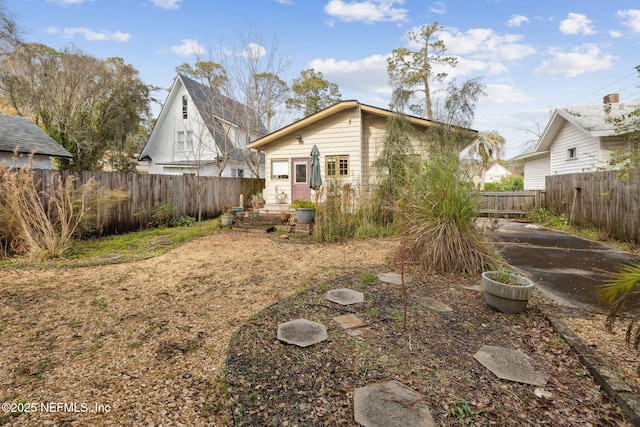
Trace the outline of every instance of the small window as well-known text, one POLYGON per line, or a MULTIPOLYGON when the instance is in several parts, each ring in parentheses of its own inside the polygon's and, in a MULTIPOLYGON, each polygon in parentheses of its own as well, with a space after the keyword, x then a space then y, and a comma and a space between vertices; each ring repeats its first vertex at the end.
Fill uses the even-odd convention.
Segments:
POLYGON ((237 169, 236 177, 239 178, 243 178, 244 176, 244 170, 242 169, 237 169))
POLYGON ((193 151, 193 131, 187 131, 186 135, 185 148, 188 151, 193 151))
POLYGON ((575 147, 571 148, 570 147, 567 151, 567 159, 576 159, 577 157, 577 148, 575 147))
POLYGON ((345 155, 337 155, 335 156, 327 156, 325 161, 326 165, 325 171, 327 177, 339 178, 348 177, 349 175, 349 156, 345 155))
POLYGON ((187 107, 188 103, 187 99, 187 95, 183 95, 182 100, 182 111, 183 119, 187 119, 188 118, 187 107))
POLYGON ((288 160, 284 159, 278 160, 271 160, 271 167, 272 179, 289 179, 289 171, 288 160))
POLYGON ((177 132, 177 136, 176 147, 177 151, 184 151, 185 149, 185 132, 183 131, 179 131, 177 132))

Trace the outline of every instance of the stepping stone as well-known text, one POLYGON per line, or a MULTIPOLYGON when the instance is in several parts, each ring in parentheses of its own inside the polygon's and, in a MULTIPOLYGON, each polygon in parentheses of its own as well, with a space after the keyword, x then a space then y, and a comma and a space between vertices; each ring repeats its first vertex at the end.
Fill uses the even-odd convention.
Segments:
POLYGON ((389 272, 390 273, 382 273, 377 275, 378 279, 383 282, 386 283, 400 285, 402 284, 402 277, 401 275, 397 273, 393 273, 389 272))
POLYGON ((447 305, 440 301, 429 297, 424 297, 417 300, 424 305, 424 306, 433 311, 442 312, 450 312, 454 310, 447 305))
POLYGON ((356 422, 365 427, 429 427, 436 426, 423 395, 395 380, 386 382, 376 383, 355 389, 354 398, 354 417, 356 422))
POLYGON ((326 327, 320 323, 315 322, 305 319, 298 319, 278 324, 277 339, 284 342, 302 347, 307 347, 325 340, 328 338, 326 327))
POLYGON ((360 292, 349 289, 344 288, 342 289, 331 290, 327 292, 326 297, 329 301, 343 305, 349 305, 358 303, 362 303, 364 300, 364 293, 360 292))
POLYGON ((468 290, 469 290, 481 292, 483 291, 482 286, 478 284, 479 285, 463 286, 461 287, 468 290))
POLYGON ((540 386, 544 386, 547 382, 547 376, 544 374, 535 370, 531 365, 529 356, 518 350, 514 350, 493 346, 483 345, 483 347, 475 353, 473 357, 485 367, 495 374, 499 378, 511 381, 540 386))
POLYGON ((364 325, 361 319, 357 316, 353 314, 347 314, 334 317, 333 320, 340 324, 341 328, 347 329, 356 328, 364 325))

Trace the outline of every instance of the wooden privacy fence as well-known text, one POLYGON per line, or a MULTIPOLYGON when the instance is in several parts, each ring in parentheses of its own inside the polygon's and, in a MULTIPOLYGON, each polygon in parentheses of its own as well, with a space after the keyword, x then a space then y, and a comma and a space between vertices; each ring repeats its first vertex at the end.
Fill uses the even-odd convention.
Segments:
POLYGON ((537 190, 533 191, 483 191, 473 192, 474 195, 479 198, 480 209, 480 213, 488 215, 505 217, 522 215, 528 210, 545 206, 545 192, 537 190))
POLYGON ((203 177, 179 175, 133 174, 85 171, 78 172, 43 170, 34 170, 34 179, 39 183, 39 191, 48 191, 55 176, 60 175, 64 181, 72 174, 76 179, 76 186, 81 186, 93 179, 101 187, 107 190, 120 190, 127 193, 127 197, 115 206, 99 208, 96 217, 96 228, 103 234, 120 233, 144 228, 149 222, 158 205, 166 203, 175 206, 175 216, 186 215, 198 218, 198 188, 200 188, 202 219, 214 217, 221 213, 223 205, 239 206, 241 194, 248 203, 251 195, 262 191, 265 180, 252 178, 237 178, 203 177))
POLYGON ((547 206, 553 209, 559 214, 564 214, 568 217, 571 224, 586 227, 591 227, 604 231, 613 237, 630 242, 640 242, 640 176, 636 173, 629 173, 620 178, 617 171, 605 171, 601 172, 546 176, 547 206))

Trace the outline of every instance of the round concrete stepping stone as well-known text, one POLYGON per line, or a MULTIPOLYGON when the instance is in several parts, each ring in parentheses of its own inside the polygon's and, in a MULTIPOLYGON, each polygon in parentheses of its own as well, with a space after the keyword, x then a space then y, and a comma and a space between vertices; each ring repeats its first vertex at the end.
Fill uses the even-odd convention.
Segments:
POLYGON ((540 386, 544 386, 547 382, 547 376, 544 374, 535 370, 531 365, 529 356, 518 350, 514 350, 500 347, 483 345, 483 347, 475 353, 473 357, 485 367, 495 374, 499 378, 511 381, 540 386))
POLYGON ((391 381, 371 384, 355 389, 354 396, 354 417, 356 422, 365 427, 431 427, 436 425, 431 415, 423 395, 395 380, 391 381))
POLYGON ((428 297, 424 297, 417 300, 424 305, 424 306, 433 311, 442 312, 450 312, 454 310, 444 303, 438 300, 428 297))
POLYGON ((326 296, 327 300, 331 301, 338 304, 345 305, 349 305, 364 302, 364 293, 345 288, 341 289, 331 290, 327 292, 326 296))
POLYGON ((387 273, 382 273, 377 275, 378 279, 383 282, 386 283, 400 285, 402 284, 402 277, 400 274, 396 273, 389 272, 387 273))
POLYGON ((306 347, 320 342, 326 340, 328 336, 326 328, 323 324, 304 319, 298 319, 278 324, 277 338, 278 340, 301 347, 306 347))

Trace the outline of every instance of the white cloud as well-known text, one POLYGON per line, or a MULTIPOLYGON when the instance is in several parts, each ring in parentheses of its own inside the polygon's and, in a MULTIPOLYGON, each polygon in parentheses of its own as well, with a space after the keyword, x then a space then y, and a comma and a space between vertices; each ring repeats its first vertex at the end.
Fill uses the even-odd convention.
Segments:
POLYGON ((281 4, 290 5, 294 3, 294 1, 292 0, 274 0, 281 4))
MULTIPOLYGON (((66 6, 85 3, 86 0, 46 0, 50 3, 62 6, 66 6)), ((94 1, 92 0, 88 0, 89 1, 94 1)))
POLYGON ((266 49, 261 45, 256 43, 250 42, 247 50, 239 53, 239 56, 247 57, 252 58, 258 58, 262 57, 266 55, 266 49))
POLYGON ((534 71, 534 75, 563 75, 567 77, 574 77, 587 72, 612 69, 614 57, 610 55, 605 55, 601 53, 599 48, 594 44, 584 44, 580 46, 575 47, 568 52, 553 47, 549 49, 549 54, 553 57, 549 60, 545 60, 541 66, 534 71))
POLYGON ((597 33, 592 26, 592 22, 586 15, 577 13, 569 13, 567 19, 561 21, 559 28, 562 33, 572 35, 577 34, 589 35, 597 33))
POLYGON ((373 93, 384 96, 387 100, 390 95, 391 91, 388 80, 387 67, 387 57, 382 55, 373 55, 365 58, 352 61, 331 59, 315 59, 310 62, 308 67, 323 73, 324 78, 339 85, 344 97, 345 94, 343 89, 347 88, 355 92, 360 92, 373 93))
POLYGON ((156 6, 163 9, 179 9, 181 5, 182 0, 152 0, 152 3, 156 6))
POLYGON ((191 39, 183 39, 181 45, 176 46, 172 46, 168 49, 171 53, 182 56, 196 55, 200 55, 206 52, 206 50, 197 40, 191 39))
POLYGON ((513 14, 507 23, 508 27, 518 27, 522 25, 523 23, 527 23, 529 22, 529 18, 525 16, 521 15, 513 14))
POLYGON ((533 54, 537 51, 531 46, 521 43, 523 36, 515 34, 509 34, 501 35, 497 34, 491 29, 480 28, 478 29, 471 29, 464 33, 445 30, 437 33, 439 38, 443 40, 449 52, 455 55, 470 55, 471 58, 478 59, 483 59, 495 61, 504 60, 517 60, 533 54))
POLYGON ((634 9, 628 9, 630 10, 618 11, 616 16, 622 19, 624 25, 630 28, 635 32, 640 33, 640 10, 634 9))
POLYGON ((433 13, 438 14, 442 14, 446 13, 446 4, 440 1, 436 1, 430 8, 429 10, 433 13))
POLYGON ((331 0, 325 5, 324 10, 327 14, 347 22, 361 21, 367 23, 373 23, 383 21, 407 21, 408 10, 400 8, 394 7, 396 3, 400 6, 405 0, 370 0, 346 2, 342 0, 331 0))
POLYGON ((487 84, 485 90, 486 96, 481 98, 480 102, 484 104, 506 104, 523 103, 531 101, 531 98, 512 85, 508 84, 487 84))
POLYGON ((117 31, 116 32, 102 31, 97 32, 85 27, 67 27, 61 30, 55 27, 48 27, 47 32, 51 34, 59 34, 66 38, 71 38, 78 34, 84 36, 85 39, 89 41, 108 41, 125 42, 132 38, 130 34, 117 31))
POLYGON ((611 30, 609 33, 612 38, 620 38, 624 35, 619 31, 615 30, 611 30))

